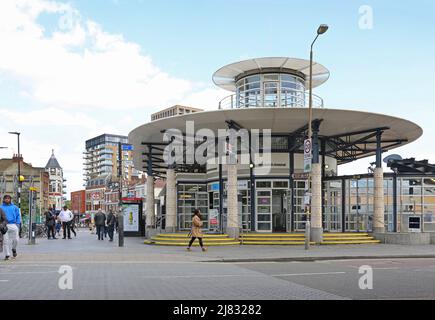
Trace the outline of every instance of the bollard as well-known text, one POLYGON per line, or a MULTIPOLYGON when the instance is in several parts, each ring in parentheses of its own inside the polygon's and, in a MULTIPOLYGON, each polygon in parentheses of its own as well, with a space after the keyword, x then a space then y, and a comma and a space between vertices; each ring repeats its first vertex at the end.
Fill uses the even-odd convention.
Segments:
POLYGON ((307 217, 305 229, 305 250, 308 250, 310 247, 310 227, 311 229, 310 223, 310 219, 308 214, 307 217))

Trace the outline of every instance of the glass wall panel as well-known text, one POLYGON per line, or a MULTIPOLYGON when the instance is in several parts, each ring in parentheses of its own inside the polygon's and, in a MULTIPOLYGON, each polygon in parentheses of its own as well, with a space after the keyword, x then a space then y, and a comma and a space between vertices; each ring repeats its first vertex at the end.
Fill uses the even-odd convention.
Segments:
POLYGON ((342 215, 342 183, 341 179, 336 181, 326 181, 326 191, 324 203, 325 207, 325 211, 323 223, 326 231, 331 232, 340 232, 342 229, 341 225, 342 215))
POLYGON ((185 230, 191 228, 191 222, 193 217, 193 213, 195 209, 199 209, 201 212, 203 224, 203 229, 208 229, 208 198, 207 187, 206 185, 190 184, 179 184, 177 188, 178 192, 177 208, 178 216, 178 226, 180 230, 185 230))

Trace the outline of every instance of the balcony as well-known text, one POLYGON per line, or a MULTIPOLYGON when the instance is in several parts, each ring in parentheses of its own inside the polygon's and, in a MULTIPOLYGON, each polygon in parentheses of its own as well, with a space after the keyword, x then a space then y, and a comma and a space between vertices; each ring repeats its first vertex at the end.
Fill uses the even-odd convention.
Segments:
MULTIPOLYGON (((263 91, 257 91, 242 95, 240 94, 234 94, 226 97, 219 102, 219 109, 251 108, 262 108, 260 107, 269 108, 277 107, 284 108, 304 108, 309 107, 309 94, 307 91, 291 90, 282 90, 279 95, 275 92, 271 93, 263 94, 263 91)), ((323 99, 314 94, 312 96, 313 99, 312 108, 323 108, 323 99)))

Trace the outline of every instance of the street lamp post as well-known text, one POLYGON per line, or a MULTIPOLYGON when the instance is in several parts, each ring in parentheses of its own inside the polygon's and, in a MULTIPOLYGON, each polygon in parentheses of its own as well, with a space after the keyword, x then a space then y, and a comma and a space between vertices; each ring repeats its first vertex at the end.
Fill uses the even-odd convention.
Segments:
POLYGON ((118 144, 118 174, 119 184, 118 182, 119 190, 119 200, 118 205, 119 209, 118 222, 118 246, 123 248, 124 244, 124 218, 122 208, 122 180, 123 176, 122 157, 122 144, 120 141, 118 144))
MULTIPOLYGON (((21 190, 22 186, 21 169, 21 163, 20 144, 20 132, 9 132, 9 134, 12 134, 17 136, 18 144, 18 184, 17 197, 18 207, 21 215, 21 190)), ((22 231, 21 224, 20 225, 20 231, 19 233, 21 238, 21 229, 22 231)))
MULTIPOLYGON (((308 139, 312 139, 312 93, 313 71, 313 48, 314 44, 319 36, 327 31, 329 27, 325 24, 321 24, 317 30, 317 34, 311 45, 310 50, 310 58, 309 81, 309 109, 308 132, 308 139)), ((310 208, 307 212, 306 223, 305 250, 309 248, 311 232, 311 225, 310 221, 311 211, 311 202, 312 200, 310 196, 310 208)), ((312 177, 311 172, 309 172, 308 188, 309 194, 310 194, 311 190, 310 182, 312 177)))

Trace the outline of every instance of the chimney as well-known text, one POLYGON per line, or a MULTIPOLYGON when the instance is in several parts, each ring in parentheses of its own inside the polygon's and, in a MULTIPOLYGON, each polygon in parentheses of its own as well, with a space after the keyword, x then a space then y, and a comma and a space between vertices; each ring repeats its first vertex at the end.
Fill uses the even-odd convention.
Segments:
POLYGON ((17 154, 13 154, 13 156, 12 160, 14 163, 18 163, 20 160, 20 163, 23 163, 23 158, 21 154, 20 156, 17 154))

